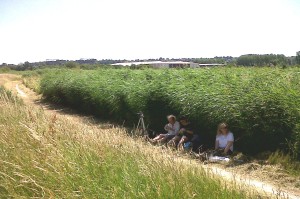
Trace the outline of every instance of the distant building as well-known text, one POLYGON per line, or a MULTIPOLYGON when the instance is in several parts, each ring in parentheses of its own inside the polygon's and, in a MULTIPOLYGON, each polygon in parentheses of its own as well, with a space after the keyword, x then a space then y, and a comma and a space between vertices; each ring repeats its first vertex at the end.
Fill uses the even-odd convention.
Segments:
POLYGON ((199 67, 199 64, 191 62, 175 61, 147 61, 143 62, 132 62, 118 63, 112 64, 110 65, 117 66, 132 66, 145 65, 149 65, 153 67, 154 68, 194 68, 199 67))

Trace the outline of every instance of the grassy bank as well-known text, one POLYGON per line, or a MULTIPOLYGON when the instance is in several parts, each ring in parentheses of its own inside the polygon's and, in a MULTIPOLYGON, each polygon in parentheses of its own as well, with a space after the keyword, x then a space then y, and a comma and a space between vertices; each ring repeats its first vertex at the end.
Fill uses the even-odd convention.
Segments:
POLYGON ((300 142, 300 69, 296 68, 283 69, 275 68, 211 68, 213 69, 158 70, 148 69, 144 70, 114 69, 85 71, 81 70, 50 70, 43 75, 40 89, 44 96, 50 100, 68 105, 81 111, 90 113, 106 119, 112 119, 132 125, 137 119, 136 112, 143 111, 150 126, 155 129, 161 129, 164 123, 165 115, 172 113, 179 115, 187 115, 197 127, 197 131, 212 144, 214 138, 217 124, 222 121, 228 122, 239 141, 235 144, 239 150, 253 154, 259 152, 268 150, 272 151, 279 150, 289 151, 295 157, 299 154, 300 142))
POLYGON ((0 89, 0 179, 0 198, 27 198, 31 197, 60 198, 180 198, 243 198, 250 197, 249 193, 238 188, 225 186, 221 181, 203 172, 197 165, 178 162, 172 158, 168 151, 163 151, 157 148, 145 145, 140 141, 128 137, 123 129, 104 128, 104 124, 96 126, 91 124, 87 121, 80 122, 75 118, 68 118, 54 114, 47 114, 41 109, 26 106, 2 89, 0 89))

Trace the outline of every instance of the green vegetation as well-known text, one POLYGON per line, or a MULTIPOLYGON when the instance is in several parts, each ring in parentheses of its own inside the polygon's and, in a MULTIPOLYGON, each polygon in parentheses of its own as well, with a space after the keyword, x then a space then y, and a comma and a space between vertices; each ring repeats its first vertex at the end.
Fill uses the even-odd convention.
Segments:
POLYGON ((291 65, 291 63, 289 63, 289 59, 285 56, 284 55, 270 54, 261 55, 257 54, 252 54, 248 55, 243 55, 237 58, 236 63, 237 65, 244 66, 267 66, 265 65, 274 66, 279 66, 277 65, 285 66, 289 64, 291 65))
POLYGON ((197 127, 199 132, 207 142, 213 143, 217 124, 222 121, 228 121, 235 136, 239 141, 235 144, 239 150, 248 153, 256 153, 268 150, 272 151, 281 150, 289 151, 294 159, 299 155, 300 141, 300 68, 283 69, 275 68, 213 68, 213 69, 157 70, 148 69, 144 70, 114 69, 86 71, 82 70, 51 70, 42 77, 40 89, 44 96, 51 101, 62 103, 88 113, 107 119, 112 119, 132 125, 137 119, 136 112, 143 111, 151 128, 159 130, 163 126, 165 115, 172 113, 179 115, 186 115, 197 127))
POLYGON ((46 73, 50 70, 48 69, 37 69, 39 70, 29 71, 25 71, 21 72, 23 79, 22 77, 22 82, 26 87, 30 88, 34 91, 38 93, 40 93, 40 79, 41 75, 46 73))
POLYGON ((80 68, 80 65, 78 63, 74 62, 69 62, 64 65, 68 68, 80 68))
POLYGON ((299 176, 300 174, 300 162, 297 162, 292 159, 292 157, 279 151, 277 151, 273 153, 268 157, 268 163, 276 165, 280 165, 289 173, 293 175, 299 176))
POLYGON ((296 54, 296 59, 295 57, 296 61, 296 64, 300 65, 300 52, 299 50, 296 54))
POLYGON ((95 126, 55 114, 47 115, 43 110, 25 106, 4 90, 0 88, 0 170, 0 198, 241 198, 252 197, 249 192, 234 186, 226 186, 219 180, 205 173, 198 165, 187 162, 178 162, 172 158, 165 158, 172 155, 168 152, 144 144, 139 140, 128 137, 123 129, 104 129, 100 126, 95 126))
POLYGON ((11 71, 11 69, 9 67, 5 66, 4 67, 0 67, 0 73, 7 73, 11 71))
POLYGON ((187 59, 189 58, 184 59, 184 61, 189 61, 202 64, 224 64, 231 63, 235 61, 235 58, 234 58, 230 56, 225 56, 223 57, 206 58, 193 58, 187 59))

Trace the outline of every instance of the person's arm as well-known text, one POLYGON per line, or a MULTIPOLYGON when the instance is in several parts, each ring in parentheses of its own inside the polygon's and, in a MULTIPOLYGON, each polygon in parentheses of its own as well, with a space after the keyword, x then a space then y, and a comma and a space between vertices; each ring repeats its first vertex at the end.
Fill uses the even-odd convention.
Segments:
POLYGON ((225 146, 224 153, 227 154, 230 149, 233 145, 234 141, 234 137, 232 133, 231 133, 227 136, 229 136, 226 147, 225 146))
POLYGON ((189 128, 184 131, 187 132, 189 134, 193 134, 193 127, 190 126, 189 128))
POLYGON ((183 134, 185 131, 184 127, 183 129, 182 127, 178 132, 178 134, 183 134))
POLYGON ((166 124, 164 128, 166 131, 170 130, 169 124, 166 124))
POLYGON ((227 154, 233 144, 233 141, 228 141, 227 144, 226 148, 224 149, 224 153, 227 154))
POLYGON ((193 131, 189 130, 185 130, 185 132, 187 132, 189 134, 193 134, 193 131))
POLYGON ((219 147, 219 143, 218 139, 216 139, 215 144, 215 149, 216 151, 219 147))

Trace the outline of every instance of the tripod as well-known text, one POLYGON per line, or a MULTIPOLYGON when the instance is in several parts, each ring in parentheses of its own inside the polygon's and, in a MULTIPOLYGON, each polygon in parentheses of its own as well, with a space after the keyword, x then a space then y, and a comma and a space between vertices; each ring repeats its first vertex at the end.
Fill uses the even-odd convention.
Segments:
POLYGON ((139 116, 139 120, 136 128, 136 132, 139 132, 139 135, 144 136, 148 136, 148 132, 145 125, 144 118, 144 114, 141 112, 140 112, 136 114, 140 115, 139 116))

